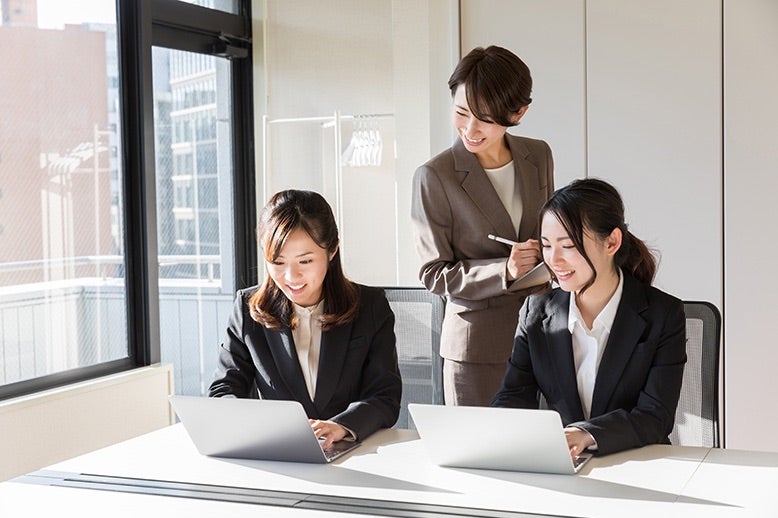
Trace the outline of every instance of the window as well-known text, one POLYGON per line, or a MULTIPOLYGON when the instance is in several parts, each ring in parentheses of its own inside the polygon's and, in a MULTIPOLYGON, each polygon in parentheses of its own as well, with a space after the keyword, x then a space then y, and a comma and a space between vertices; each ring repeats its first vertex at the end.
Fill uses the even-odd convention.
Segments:
POLYGON ((3 121, 0 126, 0 220, 4 230, 0 237, 0 389, 0 395, 30 386, 35 380, 50 380, 69 372, 85 372, 97 366, 109 370, 131 365, 127 334, 127 298, 124 244, 125 232, 121 203, 124 172, 120 135, 119 82, 116 12, 112 2, 82 4, 64 9, 52 2, 39 1, 36 9, 35 2, 17 2, 3 14, 0 29, 0 86, 3 121))
MULTIPOLYGON (((198 322, 210 306, 233 296, 236 279, 251 283, 256 261, 250 222, 233 214, 254 212, 252 135, 249 1, 95 0, 81 2, 38 0, 16 3, 0 17, 0 111, 0 284, 0 399, 168 359, 179 373, 192 361, 201 367, 192 386, 202 387, 202 356, 214 356, 226 317, 220 321, 218 334, 198 322), (194 332, 205 352, 181 351, 175 343, 191 343, 194 332), (177 321, 170 320, 170 305, 176 305, 177 321)), ((177 389, 191 384, 179 376, 177 389)))
POLYGON ((231 63, 225 58, 199 55, 189 52, 155 47, 153 52, 154 90, 155 104, 164 103, 169 99, 184 99, 184 103, 175 103, 173 110, 155 110, 155 130, 158 141, 168 128, 177 127, 182 120, 193 121, 196 131, 181 136, 174 145, 155 147, 156 161, 156 183, 159 192, 167 191, 166 184, 176 188, 176 206, 172 211, 160 196, 157 203, 158 243, 160 259, 159 283, 161 354, 162 362, 174 364, 175 386, 178 393, 201 395, 206 389, 214 370, 218 344, 225 327, 227 315, 232 306, 235 289, 234 279, 221 279, 222 263, 234 263, 230 234, 233 211, 229 197, 220 198, 219 191, 231 192, 232 166, 229 160, 217 165, 216 156, 220 148, 224 157, 232 154, 231 121, 232 105, 230 91, 215 91, 216 77, 222 82, 229 82, 231 63), (174 156, 180 161, 185 156, 186 177, 175 177, 174 156), (175 235, 168 237, 166 219, 175 221, 175 235), (223 127, 217 140, 217 110, 223 127), (218 221, 225 223, 225 233, 220 230, 218 221), (186 155, 174 155, 182 149, 186 150, 186 155), (187 82, 192 77, 198 78, 195 83, 187 82))
MULTIPOLYGON (((242 67, 249 68, 248 59, 228 54, 211 55, 213 44, 203 47, 198 40, 169 39, 155 36, 152 54, 155 154, 157 241, 159 262, 157 299, 159 304, 160 334, 160 360, 174 365, 175 389, 178 394, 203 395, 212 379, 218 350, 235 297, 236 241, 250 242, 244 237, 236 238, 237 211, 234 196, 237 171, 248 172, 236 166, 237 147, 245 144, 247 140, 235 138, 242 114, 236 111, 235 92, 245 83, 236 79, 242 67), (173 192, 172 202, 166 198, 173 192)), ((160 32, 169 31, 171 27, 160 27, 160 32)))

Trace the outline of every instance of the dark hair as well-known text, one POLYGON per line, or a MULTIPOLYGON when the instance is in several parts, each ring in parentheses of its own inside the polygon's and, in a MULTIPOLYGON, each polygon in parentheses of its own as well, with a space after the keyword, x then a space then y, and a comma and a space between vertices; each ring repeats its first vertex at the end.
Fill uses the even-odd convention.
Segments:
POLYGON ((520 58, 508 50, 497 46, 478 47, 470 51, 458 64, 449 79, 448 84, 453 97, 459 85, 465 85, 467 102, 472 113, 480 120, 494 122, 504 127, 515 126, 512 116, 523 107, 531 103, 532 80, 529 68, 520 58))
POLYGON ((651 285, 655 275, 657 262, 654 255, 644 242, 629 232, 624 219, 624 204, 618 191, 610 184, 600 179, 589 178, 576 180, 558 190, 548 199, 539 212, 539 220, 542 226, 543 216, 548 212, 552 213, 566 230, 575 247, 593 270, 593 276, 580 291, 582 292, 593 284, 596 278, 596 272, 593 264, 584 249, 583 239, 584 231, 588 231, 601 239, 608 237, 615 228, 619 228, 623 234, 621 247, 616 253, 614 259, 615 264, 623 269, 644 284, 651 285))
MULTIPOLYGON (((325 199, 317 192, 298 190, 286 190, 277 193, 272 197, 261 212, 257 229, 257 239, 267 261, 273 261, 277 259, 289 235, 297 229, 303 229, 318 246, 326 250, 328 254, 336 253, 329 262, 322 289, 325 301, 325 313, 320 317, 323 330, 352 321, 356 316, 358 309, 358 291, 355 285, 345 277, 341 264, 338 231, 331 208, 325 199)), ((270 276, 266 275, 264 283, 248 300, 251 318, 268 328, 295 327, 296 323, 292 302, 276 285, 270 276)))

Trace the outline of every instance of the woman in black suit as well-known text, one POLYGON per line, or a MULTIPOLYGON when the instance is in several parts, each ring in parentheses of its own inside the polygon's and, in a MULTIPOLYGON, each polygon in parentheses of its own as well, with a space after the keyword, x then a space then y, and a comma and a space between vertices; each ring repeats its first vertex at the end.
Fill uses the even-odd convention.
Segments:
POLYGON ((239 291, 219 355, 216 376, 209 389, 209 397, 249 397, 255 385, 261 399, 297 400, 304 407, 316 436, 325 439, 324 448, 341 439, 363 439, 381 427, 392 427, 399 415, 402 386, 395 345, 394 316, 382 290, 353 283, 344 276, 340 260, 338 230, 330 207, 321 195, 310 191, 286 190, 273 196, 262 212, 257 232, 266 261, 266 278, 262 285, 239 291))
POLYGON ((493 406, 538 408, 541 393, 550 408, 560 413, 571 454, 576 455, 585 449, 604 454, 654 443, 669 443, 686 362, 685 341, 685 317, 682 301, 651 286, 657 263, 644 243, 627 230, 621 197, 615 188, 602 180, 585 179, 575 181, 554 193, 540 211, 540 238, 544 260, 558 286, 549 293, 530 296, 522 307, 512 352, 501 388, 492 401, 493 406))

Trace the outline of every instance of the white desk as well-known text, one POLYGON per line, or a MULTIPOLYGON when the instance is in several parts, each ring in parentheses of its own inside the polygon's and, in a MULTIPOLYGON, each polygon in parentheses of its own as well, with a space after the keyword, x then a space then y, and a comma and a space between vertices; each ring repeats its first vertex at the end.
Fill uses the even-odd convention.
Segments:
POLYGON ((352 453, 330 465, 314 465, 212 458, 198 454, 180 424, 48 467, 46 471, 65 473, 50 479, 29 476, 0 484, 0 516, 40 516, 56 510, 57 516, 227 516, 359 516, 585 516, 608 517, 737 516, 778 516, 778 454, 658 445, 593 459, 575 476, 442 468, 431 464, 415 432, 394 429, 378 432, 352 453), (30 483, 69 479, 77 486, 94 485, 112 492, 30 483), (158 492, 180 497, 141 494, 125 491, 158 492), (385 506, 399 506, 390 515, 385 506), (233 501, 243 498, 255 503, 233 501))

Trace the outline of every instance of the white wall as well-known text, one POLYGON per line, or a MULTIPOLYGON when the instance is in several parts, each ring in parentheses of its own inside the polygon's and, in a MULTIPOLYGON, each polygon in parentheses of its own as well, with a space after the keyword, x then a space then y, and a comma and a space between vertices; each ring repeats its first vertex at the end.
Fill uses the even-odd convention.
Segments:
POLYGON ((625 200, 629 229, 663 254, 656 284, 682 298, 708 300, 721 307, 722 246, 721 227, 721 18, 719 5, 709 0, 634 2, 607 0, 569 1, 505 0, 484 2, 468 0, 462 2, 462 53, 474 47, 498 44, 514 51, 527 62, 533 73, 533 102, 527 115, 513 132, 547 140, 555 156, 555 186, 560 187, 577 177, 594 176, 609 180, 619 188, 625 200), (688 252, 689 247, 708 258, 704 263, 688 252), (695 204, 687 203, 689 193, 694 193, 695 204))
POLYGON ((587 166, 586 127, 586 92, 585 17, 584 0, 462 0, 460 4, 461 43, 462 55, 479 46, 499 45, 516 53, 529 66, 533 79, 532 104, 518 127, 510 128, 510 133, 546 140, 552 148, 555 168, 555 183, 557 187, 586 175, 587 166))
POLYGON ((24 474, 57 462, 167 426, 174 422, 174 416, 166 397, 173 392, 172 368, 168 365, 158 365, 134 370, 0 402, 0 481, 24 474))
POLYGON ((771 0, 709 0, 624 2, 620 0, 538 1, 533 0, 491 1, 462 0, 462 50, 492 43, 508 46, 524 57, 533 71, 536 89, 530 116, 518 131, 550 141, 557 161, 557 186, 578 175, 601 176, 614 183, 624 195, 630 229, 662 253, 657 285, 681 298, 712 301, 724 315, 724 440, 727 447, 778 451, 770 433, 778 423, 778 416, 758 400, 778 394, 778 380, 772 374, 778 355, 769 338, 778 313, 769 273, 775 233, 770 212, 778 191, 778 71, 778 3, 771 0))
POLYGON ((778 280, 770 273, 774 270, 777 239, 775 206, 778 195, 778 59, 778 2, 771 0, 724 0, 724 68, 725 163, 725 266, 724 270, 726 369, 727 447, 777 450, 774 434, 778 420, 775 398, 778 393, 778 379, 774 374, 778 359, 778 350, 775 346, 775 324, 778 320, 778 280))
POLYGON ((255 77, 262 86, 255 103, 258 122, 266 115, 270 122, 257 127, 259 172, 266 171, 265 192, 260 192, 260 206, 276 191, 289 188, 308 189, 320 191, 343 218, 339 221, 346 274, 357 282, 379 285, 418 285, 418 262, 413 245, 410 217, 411 177, 416 167, 428 159, 439 142, 436 117, 440 114, 440 95, 447 96, 446 80, 452 65, 452 0, 428 0, 424 2, 339 0, 324 2, 308 0, 268 0, 254 3, 263 20, 261 24, 255 21, 255 35, 262 33, 263 51, 255 50, 255 77), (320 121, 281 122, 277 119, 289 119, 332 116, 337 111, 342 115, 389 114, 375 121, 383 139, 383 161, 378 167, 338 167, 337 158, 348 144, 354 127, 351 120, 343 119, 339 144, 332 126, 323 126, 320 121))

